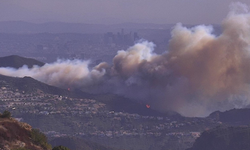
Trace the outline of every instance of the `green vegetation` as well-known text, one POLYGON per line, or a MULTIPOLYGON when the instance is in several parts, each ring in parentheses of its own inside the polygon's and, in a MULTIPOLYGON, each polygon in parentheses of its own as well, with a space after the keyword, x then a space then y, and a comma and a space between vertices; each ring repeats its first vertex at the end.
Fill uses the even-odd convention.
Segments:
POLYGON ((18 148, 14 149, 11 150, 29 150, 31 149, 23 148, 18 148))
POLYGON ((70 150, 70 149, 66 147, 59 145, 61 146, 57 146, 52 149, 53 150, 70 150))
POLYGON ((11 118, 11 114, 8 110, 4 111, 0 118, 1 122, 0 135, 1 133, 0 140, 0 149, 20 150, 42 150, 40 149, 46 150, 50 150, 52 149, 50 144, 48 144, 47 139, 47 137, 37 129, 33 129, 30 125, 23 123, 19 122, 13 118, 11 118))
POLYGON ((3 113, 3 114, 0 115, 1 118, 10 118, 11 117, 11 113, 9 111, 5 110, 3 113))
POLYGON ((41 132, 39 131, 41 130, 36 129, 32 129, 31 134, 31 138, 33 142, 43 147, 43 148, 50 149, 51 147, 52 146, 48 144, 47 137, 41 132))

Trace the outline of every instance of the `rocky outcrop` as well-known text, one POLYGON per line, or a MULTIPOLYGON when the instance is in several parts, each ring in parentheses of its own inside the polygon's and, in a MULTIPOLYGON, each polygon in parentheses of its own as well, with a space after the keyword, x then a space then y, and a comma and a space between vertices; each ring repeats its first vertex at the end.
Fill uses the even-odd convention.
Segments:
POLYGON ((33 132, 32 128, 29 124, 25 123, 18 122, 18 121, 12 118, 0 118, 0 150, 14 150, 18 149, 23 148, 23 150, 51 150, 51 148, 48 143, 47 145, 49 146, 45 147, 44 145, 42 145, 32 137, 32 132, 33 132))

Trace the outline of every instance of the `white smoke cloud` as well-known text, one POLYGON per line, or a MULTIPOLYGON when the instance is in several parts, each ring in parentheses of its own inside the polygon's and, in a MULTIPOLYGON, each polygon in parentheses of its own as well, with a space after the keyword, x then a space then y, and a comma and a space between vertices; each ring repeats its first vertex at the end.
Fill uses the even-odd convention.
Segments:
POLYGON ((86 86, 98 81, 105 73, 105 69, 98 70, 94 69, 90 70, 89 67, 89 61, 85 61, 75 60, 72 61, 68 60, 58 60, 57 62, 50 64, 45 64, 45 65, 41 67, 37 66, 33 66, 30 70, 27 66, 24 66, 18 69, 8 68, 0 68, 1 75, 2 74, 8 76, 20 77, 29 76, 46 83, 52 85, 64 88, 70 87, 74 87, 77 88, 82 86, 86 86))
POLYGON ((189 29, 178 23, 172 31, 172 38, 169 42, 169 47, 167 52, 160 55, 154 53, 154 43, 145 41, 138 43, 126 50, 119 51, 113 60, 113 64, 109 65, 104 62, 92 68, 89 67, 89 61, 73 60, 75 61, 63 60, 59 60, 54 63, 45 65, 41 67, 35 66, 29 70, 26 66, 18 69, 8 68, 0 68, 0 73, 5 75, 19 77, 30 76, 40 81, 63 88, 71 87, 93 92, 110 92, 128 97, 149 104, 155 109, 162 111, 175 111, 186 116, 205 116, 214 111, 219 110, 223 111, 233 108, 241 108, 250 106, 250 21, 250 15, 246 6, 240 3, 236 3, 231 6, 232 10, 222 23, 223 30, 221 35, 217 36, 213 34, 213 26, 200 25, 189 29))

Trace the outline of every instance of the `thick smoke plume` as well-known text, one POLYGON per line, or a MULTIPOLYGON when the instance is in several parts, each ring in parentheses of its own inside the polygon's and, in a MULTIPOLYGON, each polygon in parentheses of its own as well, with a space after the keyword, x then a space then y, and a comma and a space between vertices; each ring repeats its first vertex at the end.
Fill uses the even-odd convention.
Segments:
POLYGON ((216 110, 224 111, 233 108, 249 107, 250 103, 250 14, 247 7, 242 4, 234 4, 231 11, 222 23, 223 30, 221 35, 217 36, 213 35, 213 26, 200 25, 189 29, 178 24, 172 29, 172 38, 169 42, 169 47, 167 51, 160 55, 153 52, 155 46, 153 43, 144 41, 136 44, 125 51, 123 50, 119 51, 113 60, 113 64, 102 63, 92 68, 89 67, 89 62, 77 60, 71 61, 66 61, 60 60, 54 63, 45 65, 41 67, 35 66, 29 70, 26 66, 18 69, 8 68, 0 68, 0 73, 5 75, 19 77, 30 76, 40 81, 56 86, 65 88, 69 87, 74 88, 80 88, 86 91, 97 92, 112 92, 116 94, 120 94, 151 105, 155 109, 163 111, 176 111, 186 116, 205 116, 216 110))

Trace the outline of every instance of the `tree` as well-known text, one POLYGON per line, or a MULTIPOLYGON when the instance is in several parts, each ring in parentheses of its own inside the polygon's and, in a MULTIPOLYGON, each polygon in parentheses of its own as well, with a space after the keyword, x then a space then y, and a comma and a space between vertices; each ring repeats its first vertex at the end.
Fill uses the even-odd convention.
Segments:
POLYGON ((11 113, 9 111, 5 110, 1 116, 3 118, 10 118, 11 117, 11 113))
POLYGON ((53 150, 70 150, 70 149, 66 147, 59 145, 61 146, 57 146, 52 149, 53 150))
POLYGON ((32 129, 31 132, 31 138, 36 144, 40 145, 45 148, 51 148, 51 144, 50 146, 47 141, 47 137, 44 135, 46 134, 44 134, 38 129, 32 129))

